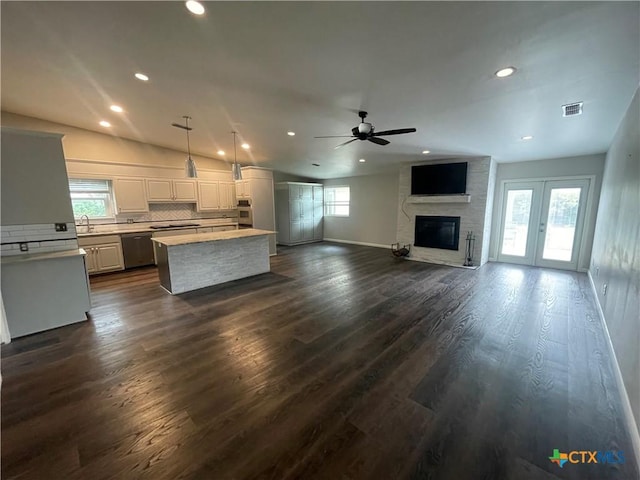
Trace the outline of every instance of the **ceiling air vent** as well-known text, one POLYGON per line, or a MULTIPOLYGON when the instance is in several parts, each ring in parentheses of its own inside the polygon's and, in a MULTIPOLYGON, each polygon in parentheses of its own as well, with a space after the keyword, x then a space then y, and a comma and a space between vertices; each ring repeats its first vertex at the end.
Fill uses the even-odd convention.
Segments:
POLYGON ((562 106, 563 113, 563 117, 566 117, 580 115, 582 114, 583 106, 583 102, 578 102, 574 103, 568 104, 562 106))

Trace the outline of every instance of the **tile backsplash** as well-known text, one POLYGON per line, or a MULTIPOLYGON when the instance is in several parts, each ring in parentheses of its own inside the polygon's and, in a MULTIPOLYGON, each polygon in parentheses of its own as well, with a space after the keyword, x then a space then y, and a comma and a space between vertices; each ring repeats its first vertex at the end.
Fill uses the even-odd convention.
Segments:
POLYGON ((9 225, 3 225, 0 232, 1 240, 1 256, 28 254, 67 250, 78 248, 76 228, 75 223, 66 223, 67 231, 56 231, 54 222, 49 224, 9 225), (21 251, 21 246, 27 249, 21 251))
POLYGON ((231 217, 237 217, 237 210, 232 210, 225 212, 216 212, 208 213, 195 211, 195 205, 186 203, 169 203, 165 204, 149 204, 149 213, 133 214, 122 214, 116 216, 116 223, 126 223, 127 219, 133 219, 136 223, 141 222, 166 221, 192 219, 231 217))

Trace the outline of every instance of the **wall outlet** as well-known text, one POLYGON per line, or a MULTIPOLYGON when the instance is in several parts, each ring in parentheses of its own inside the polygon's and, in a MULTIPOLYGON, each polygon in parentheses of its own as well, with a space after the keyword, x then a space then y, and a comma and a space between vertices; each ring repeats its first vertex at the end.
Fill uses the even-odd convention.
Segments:
POLYGON ((55 231, 58 232, 65 232, 67 231, 67 227, 66 223, 55 223, 55 231))
POLYGON ((19 244, 20 251, 25 252, 27 252, 29 249, 28 243, 24 242, 19 244))
POLYGON ((127 218, 127 224, 132 224, 134 223, 134 219, 132 218, 127 218))
POLYGON ((605 283, 604 285, 603 283, 602 292, 603 296, 606 296, 607 290, 607 286, 609 286, 605 283))

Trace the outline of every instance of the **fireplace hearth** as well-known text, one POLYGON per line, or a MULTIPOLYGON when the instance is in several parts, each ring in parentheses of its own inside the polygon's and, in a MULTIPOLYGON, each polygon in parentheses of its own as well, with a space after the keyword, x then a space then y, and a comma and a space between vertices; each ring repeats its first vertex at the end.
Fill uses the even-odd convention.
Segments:
POLYGON ((451 250, 459 250, 460 222, 460 217, 440 216, 416 216, 415 225, 415 234, 414 245, 418 247, 424 247, 451 250))

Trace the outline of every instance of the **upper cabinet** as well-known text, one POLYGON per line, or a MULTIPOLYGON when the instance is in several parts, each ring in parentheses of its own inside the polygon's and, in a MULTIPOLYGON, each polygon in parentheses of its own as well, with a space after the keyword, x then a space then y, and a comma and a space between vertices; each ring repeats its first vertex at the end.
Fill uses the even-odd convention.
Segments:
POLYGON ((198 211, 206 211, 229 210, 236 208, 236 203, 235 186, 233 181, 198 181, 198 192, 197 207, 198 211))
POLYGON ((197 207, 198 211, 216 211, 220 209, 220 196, 219 181, 198 181, 198 196, 197 207))
POLYGON ((236 191, 236 195, 238 199, 247 199, 252 197, 251 192, 251 184, 250 180, 239 180, 235 182, 236 191))
POLYGON ((145 185, 145 179, 139 178, 130 178, 120 177, 114 179, 114 191, 117 209, 117 213, 133 213, 148 212, 149 210, 145 185))
POLYGON ((147 199, 149 203, 172 202, 188 202, 195 203, 197 200, 197 183, 195 180, 183 179, 178 180, 172 179, 146 179, 147 193, 147 199))
POLYGON ((220 210, 230 210, 236 208, 237 204, 236 197, 236 187, 233 181, 219 181, 220 203, 220 210))

